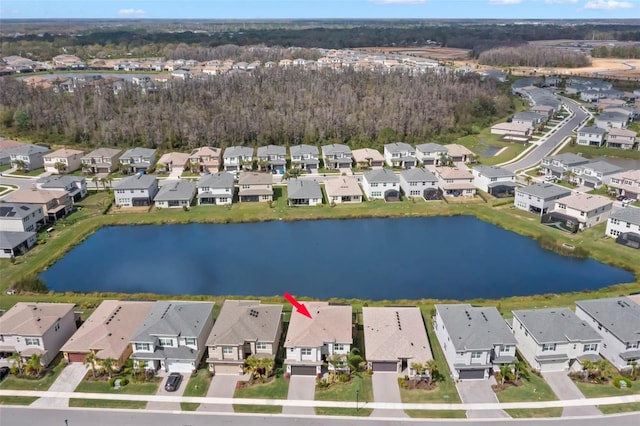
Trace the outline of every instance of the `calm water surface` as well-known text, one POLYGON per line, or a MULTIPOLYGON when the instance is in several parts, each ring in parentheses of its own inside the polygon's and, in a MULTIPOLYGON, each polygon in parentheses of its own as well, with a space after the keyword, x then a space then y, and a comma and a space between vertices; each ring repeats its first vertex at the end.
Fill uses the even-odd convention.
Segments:
POLYGON ((611 284, 635 281, 631 273, 588 259, 572 259, 541 249, 535 241, 467 216, 448 217, 277 222, 226 225, 208 224, 116 227, 102 228, 41 275, 49 288, 56 291, 152 293, 169 294, 247 295, 264 296, 289 293, 321 298, 329 297, 383 299, 453 298, 458 299, 551 293, 600 288, 611 284))

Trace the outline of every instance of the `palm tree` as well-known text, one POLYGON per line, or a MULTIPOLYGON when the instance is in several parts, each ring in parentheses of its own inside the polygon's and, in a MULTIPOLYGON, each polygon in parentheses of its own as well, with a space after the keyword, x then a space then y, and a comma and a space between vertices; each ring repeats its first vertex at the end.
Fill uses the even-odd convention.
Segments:
POLYGON ((511 366, 507 364, 503 364, 500 368, 500 385, 504 385, 505 381, 509 381, 509 380, 511 376, 511 366))
POLYGON ((86 367, 91 369, 92 371, 93 377, 96 378, 96 365, 98 361, 98 359, 94 352, 90 352, 85 358, 84 362, 83 363, 86 367))
POLYGON ((353 347, 347 356, 347 364, 349 367, 351 373, 357 373, 363 371, 366 367, 366 363, 361 355, 359 349, 353 347))
POLYGON ((270 162, 266 160, 258 160, 258 162, 257 163, 261 171, 266 171, 266 170, 270 164, 270 162))
POLYGON ((101 359, 100 363, 103 369, 107 372, 109 380, 110 379, 111 379, 114 368, 117 364, 116 360, 112 358, 106 358, 102 360, 101 359))
POLYGON ((524 179, 525 182, 528 186, 531 183, 532 179, 532 177, 526 174, 525 174, 523 179, 524 179))
POLYGON ((146 376, 146 372, 147 362, 140 360, 142 361, 138 361, 137 366, 137 370, 143 373, 143 377, 146 382, 147 374, 146 376))
POLYGON ((636 374, 636 370, 638 363, 635 359, 633 362, 632 360, 629 364, 631 367, 631 376, 635 378, 636 374))
POLYGON ((27 361, 25 368, 25 374, 32 375, 36 376, 40 374, 44 368, 41 362, 41 354, 32 354, 30 358, 27 361))
POLYGON ((21 356, 18 352, 14 352, 9 358, 13 363, 13 367, 17 368, 18 374, 22 374, 23 370, 23 360, 21 356))
POLYGON ((518 381, 521 377, 526 378, 528 373, 527 372, 527 367, 525 363, 521 360, 517 359, 514 363, 511 364, 511 368, 514 375, 514 381, 518 381))
POLYGON ((132 169, 132 165, 128 163, 121 163, 120 167, 123 173, 129 175, 132 169))
POLYGON ((420 377, 424 374, 425 370, 425 365, 421 363, 417 362, 414 362, 410 364, 410 368, 415 371, 414 381, 417 381, 417 379, 420 375, 420 377))
POLYGON ((571 170, 567 170, 564 174, 567 180, 567 182, 571 183, 575 183, 573 181, 573 178, 577 175, 571 170))
POLYGON ((98 190, 99 186, 100 178, 99 178, 96 176, 95 176, 91 179, 92 183, 93 181, 96 187, 96 190, 98 190))
POLYGON ((54 168, 58 171, 59 174, 63 174, 65 173, 67 169, 67 165, 65 163, 61 162, 57 162, 54 164, 54 168))
POLYGON ((435 359, 431 359, 425 363, 425 367, 429 372, 429 384, 430 384, 435 381, 439 381, 440 379, 440 374, 438 365, 435 359))
POLYGON ((243 368, 244 372, 251 375, 252 380, 256 379, 262 381, 260 382, 265 382, 266 380, 271 374, 275 365, 275 361, 270 358, 259 358, 255 356, 251 355, 246 360, 243 368))
POLYGON ((288 170, 287 171, 283 176, 283 179, 292 179, 290 178, 296 179, 300 176, 302 172, 301 169, 297 168, 292 168, 288 170))

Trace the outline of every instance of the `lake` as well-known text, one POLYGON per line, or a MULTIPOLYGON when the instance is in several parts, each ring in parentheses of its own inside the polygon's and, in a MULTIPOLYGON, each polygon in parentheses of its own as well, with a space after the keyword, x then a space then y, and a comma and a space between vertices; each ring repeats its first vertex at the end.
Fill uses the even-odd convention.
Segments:
POLYGON ((181 295, 211 295, 262 296, 281 295, 286 291, 295 295, 321 298, 412 299, 426 298, 453 299, 489 298, 595 289, 618 283, 635 281, 632 273, 588 259, 568 258, 540 248, 535 241, 468 216, 451 217, 304 221, 237 224, 198 224, 106 227, 98 231, 40 275, 49 288, 56 291, 150 293, 181 295))

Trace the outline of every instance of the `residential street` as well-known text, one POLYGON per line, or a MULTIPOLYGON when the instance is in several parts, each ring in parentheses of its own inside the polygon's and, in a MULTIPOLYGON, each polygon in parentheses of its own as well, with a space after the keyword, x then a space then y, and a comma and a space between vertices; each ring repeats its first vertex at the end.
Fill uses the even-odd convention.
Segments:
MULTIPOLYGON (((567 400, 584 399, 584 396, 577 387, 572 380, 568 377, 568 373, 564 371, 558 372, 545 372, 541 374, 560 400, 567 400)), ((588 416, 601 415, 602 413, 594 406, 581 406, 577 407, 563 407, 562 417, 571 416, 588 416)))

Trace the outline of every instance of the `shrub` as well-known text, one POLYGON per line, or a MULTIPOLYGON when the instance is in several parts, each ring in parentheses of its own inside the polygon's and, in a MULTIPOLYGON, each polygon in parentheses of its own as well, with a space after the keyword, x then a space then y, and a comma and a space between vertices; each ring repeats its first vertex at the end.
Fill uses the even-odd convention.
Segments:
POLYGON ((126 378, 121 378, 120 381, 120 385, 123 386, 127 385, 129 382, 130 381, 126 378))
POLYGON ((327 388, 329 387, 329 383, 327 380, 323 379, 320 379, 316 381, 316 386, 319 388, 327 388))
POLYGON ((619 389, 623 387, 627 388, 631 388, 632 384, 631 380, 625 377, 616 377, 613 382, 614 386, 619 389), (621 383, 625 383, 624 385, 621 383))
POLYGON ((344 383, 349 382, 350 378, 349 374, 343 373, 338 375, 338 381, 342 383, 344 383))
POLYGON ((17 291, 22 292, 26 292, 43 293, 47 292, 47 288, 43 281, 36 275, 32 274, 20 278, 11 285, 11 288, 17 291))

